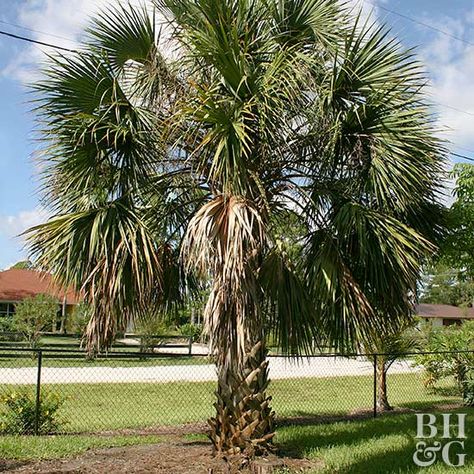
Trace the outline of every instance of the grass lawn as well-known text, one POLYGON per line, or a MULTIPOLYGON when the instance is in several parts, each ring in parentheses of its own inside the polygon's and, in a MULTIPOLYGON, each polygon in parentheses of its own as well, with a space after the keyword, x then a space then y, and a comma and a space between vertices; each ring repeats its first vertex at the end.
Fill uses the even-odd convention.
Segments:
MULTIPOLYGON (((468 414, 466 421, 466 433, 467 437, 465 441, 466 465, 462 467, 448 467, 440 461, 428 468, 420 468, 415 465, 412 458, 416 443, 416 418, 414 414, 399 414, 387 415, 377 419, 305 426, 294 426, 282 427, 277 430, 276 441, 282 454, 315 460, 316 467, 309 471, 308 474, 384 474, 421 473, 466 474, 474 472, 474 441, 471 437, 474 432, 472 425, 474 418, 474 411, 470 408, 458 411, 468 414)), ((455 455, 458 451, 452 450, 452 462, 456 463, 457 459, 455 455)))
MULTIPOLYGON (((62 418, 67 421, 63 431, 77 433, 93 432, 126 428, 136 428, 160 425, 173 425, 182 423, 203 421, 213 414, 213 408, 215 384, 211 382, 174 382, 170 383, 129 383, 44 385, 43 390, 56 392, 66 398, 60 413, 62 418)), ((269 392, 273 397, 272 405, 279 418, 293 417, 342 416, 371 410, 373 398, 372 376, 347 376, 343 377, 274 380, 270 385, 269 392)), ((450 387, 446 386, 436 393, 430 392, 423 387, 419 374, 393 374, 388 377, 389 399, 396 406, 414 409, 420 409, 442 405, 455 405, 460 400, 450 392, 450 387)), ((0 388, 0 394, 16 388, 4 386, 0 388)))
MULTIPOLYGON (((314 462, 314 467, 304 473, 309 474, 466 474, 474 472, 474 442, 471 438, 473 431, 471 427, 474 417, 473 409, 464 409, 459 412, 467 413, 466 430, 467 438, 465 442, 466 466, 460 468, 450 467, 438 462, 430 468, 420 468, 415 465, 412 458, 416 443, 416 419, 414 413, 391 414, 375 419, 295 426, 282 426, 277 429, 276 442, 280 455, 308 459, 314 462)), ((27 437, 16 437, 8 436, 0 437, 0 458, 21 460, 54 459, 76 455, 90 449, 146 444, 154 444, 167 440, 156 436, 103 436, 63 435, 61 436, 27 437)), ((208 438, 200 434, 189 434, 182 437, 184 441, 203 442, 208 438)), ((280 474, 297 474, 286 470, 280 474)), ((457 462, 454 450, 452 461, 457 462)), ((211 447, 203 445, 203 451, 211 447)))
MULTIPOLYGON (((142 359, 137 357, 131 358, 131 356, 107 358, 104 356, 92 360, 88 360, 84 357, 66 358, 68 356, 61 353, 52 358, 50 354, 43 354, 42 363, 43 367, 128 367, 183 365, 200 365, 213 363, 207 356, 187 356, 159 357, 155 356, 142 359)), ((0 351, 0 368, 12 368, 37 367, 37 360, 30 357, 3 357, 0 351)))
MULTIPOLYGON (((368 376, 275 380, 268 388, 273 397, 272 405, 280 418, 276 439, 281 454, 314 460, 314 467, 308 474, 343 474, 458 473, 465 474, 474 472, 474 444, 469 437, 466 441, 467 466, 463 468, 449 468, 440 462, 428 469, 421 469, 414 465, 412 458, 415 447, 416 418, 413 412, 384 415, 379 418, 317 424, 315 417, 345 416, 371 410, 372 401, 372 379, 368 376), (289 424, 288 417, 302 417, 301 425, 289 424)), ((202 421, 212 414, 214 383, 179 383, 160 384, 91 384, 49 385, 46 389, 62 393, 66 399, 60 415, 69 422, 64 427, 66 432, 80 433, 127 428, 138 428, 156 425, 173 425, 188 422, 202 421)), ((161 441, 155 436, 112 435, 108 436, 77 434, 34 437, 0 436, 0 458, 24 460, 51 459, 75 455, 90 449, 153 443, 161 441)), ((453 395, 449 383, 434 393, 423 388, 420 374, 393 374, 388 377, 389 398, 392 404, 402 408, 443 412, 459 403, 459 398, 453 395)), ((466 425, 468 437, 474 431, 469 427, 474 419, 473 409, 459 409, 469 414, 466 425)), ((200 440, 203 435, 187 435, 188 440, 200 440)))
POLYGON ((160 438, 154 435, 144 436, 114 436, 106 437, 104 436, 66 435, 60 436, 0 436, 0 459, 12 459, 24 461, 46 459, 54 459, 76 455, 91 449, 118 447, 142 444, 155 444, 160 442, 160 438))

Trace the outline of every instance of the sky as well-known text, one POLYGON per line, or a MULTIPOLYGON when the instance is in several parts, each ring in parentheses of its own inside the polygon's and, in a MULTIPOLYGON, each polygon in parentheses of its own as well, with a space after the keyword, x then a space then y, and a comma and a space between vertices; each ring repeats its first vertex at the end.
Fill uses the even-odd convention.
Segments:
MULTIPOLYGON (((418 55, 424 63, 431 82, 429 90, 430 99, 435 106, 443 137, 451 141, 450 149, 455 153, 474 158, 474 0, 351 0, 364 9, 364 15, 372 14, 377 21, 387 23, 398 38, 408 47, 416 47, 418 55)), ((7 268, 27 256, 23 239, 17 236, 26 229, 47 219, 49 213, 42 207, 39 192, 39 167, 35 157, 39 148, 35 136, 35 117, 32 111, 30 87, 37 79, 48 48, 34 45, 0 35, 0 269, 7 268)), ((75 47, 91 13, 108 4, 111 0, 0 0, 0 30, 69 48, 75 47)), ((464 161, 459 158, 452 156, 452 161, 464 161)))

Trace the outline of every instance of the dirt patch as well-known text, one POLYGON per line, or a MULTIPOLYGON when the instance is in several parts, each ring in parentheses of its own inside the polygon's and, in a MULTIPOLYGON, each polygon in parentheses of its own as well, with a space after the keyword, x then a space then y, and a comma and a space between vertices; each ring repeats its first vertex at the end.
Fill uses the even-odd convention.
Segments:
POLYGON ((2 460, 4 459, 0 460, 0 472, 11 472, 15 469, 28 463, 24 461, 10 460, 2 460))
MULTIPOLYGON (((62 460, 35 462, 20 466, 16 465, 8 466, 2 471, 7 473, 24 474, 42 473, 55 474, 100 474, 104 473, 123 474, 142 474, 146 473, 171 474, 222 474, 251 473, 250 465, 239 457, 218 458, 213 456, 210 443, 205 441, 184 441, 180 438, 155 445, 144 445, 128 447, 104 449, 91 451, 76 457, 62 460)), ((271 455, 269 461, 276 461, 292 472, 302 472, 316 465, 308 460, 285 457, 281 458, 271 455)))
POLYGON ((204 434, 208 431, 209 427, 208 423, 203 422, 199 423, 188 423, 179 425, 161 426, 155 426, 143 428, 131 428, 115 430, 95 432, 94 436, 138 435, 162 435, 181 436, 189 434, 204 434))

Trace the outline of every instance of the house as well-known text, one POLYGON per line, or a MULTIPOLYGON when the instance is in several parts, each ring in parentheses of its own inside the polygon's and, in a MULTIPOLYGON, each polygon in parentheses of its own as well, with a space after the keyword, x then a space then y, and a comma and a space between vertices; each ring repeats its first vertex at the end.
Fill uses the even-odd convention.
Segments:
POLYGON ((463 320, 474 320, 474 308, 457 307, 455 306, 440 304, 418 304, 416 308, 415 314, 420 318, 427 322, 431 322, 432 326, 447 326, 455 324, 459 325, 463 320))
POLYGON ((68 314, 70 314, 75 306, 81 302, 80 295, 69 289, 64 289, 55 284, 51 274, 29 269, 11 269, 0 272, 0 318, 13 315, 17 303, 28 297, 33 297, 40 294, 46 294, 52 296, 58 300, 58 323, 60 327, 63 326, 68 314))

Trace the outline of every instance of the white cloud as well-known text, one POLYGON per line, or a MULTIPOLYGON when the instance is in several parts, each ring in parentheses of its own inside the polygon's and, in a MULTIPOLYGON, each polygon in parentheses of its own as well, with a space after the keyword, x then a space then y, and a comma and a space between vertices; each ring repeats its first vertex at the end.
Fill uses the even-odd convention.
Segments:
MULTIPOLYGON (((439 33, 435 35, 434 39, 423 47, 420 51, 432 79, 431 100, 437 108, 439 115, 439 125, 447 130, 443 135, 453 143, 453 148, 460 147, 474 147, 474 46, 439 33)), ((460 38, 467 37, 467 33, 472 30, 474 23, 474 15, 468 15, 461 19, 444 18, 436 22, 432 19, 426 20, 431 24, 460 38)))
POLYGON ((23 232, 29 228, 44 222, 49 218, 49 214, 43 207, 37 207, 36 209, 21 211, 15 215, 0 216, 0 235, 6 236, 8 238, 19 238, 18 236, 23 232))
POLYGON ((347 5, 352 9, 353 13, 357 15, 360 11, 361 19, 361 23, 363 23, 370 18, 373 22, 377 21, 378 14, 377 7, 377 2, 381 2, 381 0, 348 0, 347 5))
MULTIPOLYGON (((18 8, 16 22, 29 29, 28 36, 38 41, 51 44, 70 49, 78 48, 80 38, 90 18, 97 11, 115 3, 109 0, 27 0, 18 8)), ((39 66, 45 59, 45 53, 51 53, 55 51, 50 48, 38 45, 29 45, 2 70, 1 74, 11 77, 25 83, 30 83, 39 76, 39 66)), ((132 0, 131 4, 143 4, 143 0, 132 0)))

